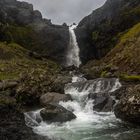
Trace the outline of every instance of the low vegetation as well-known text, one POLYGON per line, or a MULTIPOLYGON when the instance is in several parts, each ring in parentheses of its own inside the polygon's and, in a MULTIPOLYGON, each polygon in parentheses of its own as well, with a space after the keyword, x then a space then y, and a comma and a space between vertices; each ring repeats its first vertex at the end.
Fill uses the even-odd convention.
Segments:
POLYGON ((119 77, 120 77, 125 80, 139 80, 139 76, 136 75, 140 75, 140 22, 133 27, 131 28, 126 32, 122 33, 118 35, 120 39, 119 40, 117 44, 105 57, 100 60, 94 60, 89 62, 83 67, 83 71, 86 73, 90 74, 93 77, 107 77, 111 75, 109 74, 113 74, 110 76, 119 77))

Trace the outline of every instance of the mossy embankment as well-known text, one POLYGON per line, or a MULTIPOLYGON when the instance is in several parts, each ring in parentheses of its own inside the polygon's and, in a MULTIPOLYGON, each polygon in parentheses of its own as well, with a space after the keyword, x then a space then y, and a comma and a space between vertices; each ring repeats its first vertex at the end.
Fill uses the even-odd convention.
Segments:
POLYGON ((99 60, 94 60, 89 62, 84 66, 83 67, 83 71, 87 73, 93 77, 111 77, 109 76, 118 77, 125 81, 140 81, 140 23, 138 23, 127 31, 117 35, 119 38, 119 40, 115 47, 103 58, 99 60))
POLYGON ((37 59, 31 56, 30 57, 30 52, 24 48, 19 45, 15 43, 8 43, 10 44, 4 43, 0 43, 0 76, 0 80, 11 79, 15 78, 19 78, 20 75, 28 73, 26 74, 28 74, 34 71, 40 71, 40 73, 44 71, 48 72, 48 75, 54 74, 58 72, 59 72, 60 67, 55 63, 52 61, 45 59, 41 58, 37 59))

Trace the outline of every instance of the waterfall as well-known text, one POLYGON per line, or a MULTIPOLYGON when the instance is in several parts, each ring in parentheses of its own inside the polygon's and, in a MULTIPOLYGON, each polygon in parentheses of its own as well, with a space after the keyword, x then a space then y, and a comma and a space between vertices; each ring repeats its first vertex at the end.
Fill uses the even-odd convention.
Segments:
POLYGON ((66 65, 69 66, 70 66, 74 65, 75 67, 79 67, 81 63, 79 54, 80 52, 80 51, 77 41, 74 29, 77 27, 74 25, 73 25, 69 27, 69 35, 70 37, 68 49, 66 59, 66 65))
POLYGON ((65 123, 59 124, 61 123, 48 123, 43 121, 40 116, 40 110, 34 111, 29 112, 25 113, 25 119, 27 126, 31 127, 35 133, 36 133, 43 136, 47 136, 52 140, 95 140, 93 139, 100 140, 120 140, 133 139, 133 134, 135 134, 136 133, 129 128, 128 128, 122 125, 122 122, 116 118, 113 112, 97 112, 93 110, 93 106, 94 104, 93 100, 89 99, 88 96, 90 92, 95 93, 106 92, 111 93, 118 89, 121 85, 118 79, 114 78, 108 79, 101 78, 93 80, 86 80, 85 77, 82 81, 82 77, 74 77, 72 81, 72 83, 67 84, 65 87, 65 94, 70 94, 73 100, 72 101, 62 102, 58 103, 62 106, 71 111, 75 114, 77 118, 74 120, 65 123))

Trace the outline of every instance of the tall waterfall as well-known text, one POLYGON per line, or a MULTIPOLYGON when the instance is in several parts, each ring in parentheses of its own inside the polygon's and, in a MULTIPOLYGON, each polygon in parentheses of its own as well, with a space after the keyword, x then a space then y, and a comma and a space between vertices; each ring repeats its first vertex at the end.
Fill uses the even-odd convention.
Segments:
POLYGON ((72 66, 73 65, 77 67, 79 67, 81 63, 80 56, 79 55, 80 51, 77 41, 74 29, 76 28, 76 25, 73 25, 69 27, 69 35, 70 37, 68 49, 66 61, 66 65, 68 66, 72 66))

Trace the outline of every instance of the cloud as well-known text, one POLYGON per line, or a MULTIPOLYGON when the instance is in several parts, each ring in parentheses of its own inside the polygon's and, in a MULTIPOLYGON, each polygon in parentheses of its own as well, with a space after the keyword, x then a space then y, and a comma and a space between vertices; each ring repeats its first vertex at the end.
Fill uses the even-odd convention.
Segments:
MULTIPOLYGON (((73 22, 78 23, 81 19, 89 14, 95 9, 101 6, 106 0, 23 0, 26 1, 32 3, 34 6, 34 8, 41 11, 44 18, 51 19, 53 23, 57 24, 61 24, 65 22, 69 24, 72 24, 73 22)), ((24 1, 22 0, 20 0, 20 1, 24 1)))

